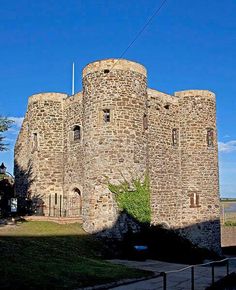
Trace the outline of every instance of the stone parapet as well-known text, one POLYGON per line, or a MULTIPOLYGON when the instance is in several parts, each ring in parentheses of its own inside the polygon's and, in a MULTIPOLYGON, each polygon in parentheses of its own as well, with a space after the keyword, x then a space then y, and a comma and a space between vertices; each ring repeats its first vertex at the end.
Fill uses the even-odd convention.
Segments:
POLYGON ((175 96, 170 95, 153 89, 148 88, 147 91, 149 99, 150 98, 152 98, 163 102, 164 104, 164 102, 173 104, 177 105, 178 103, 178 98, 175 96))
POLYGON ((212 92, 208 90, 182 90, 184 91, 179 91, 174 94, 177 97, 183 97, 187 96, 185 97, 194 96, 199 96, 207 98, 214 98, 215 100, 215 94, 212 92))
POLYGON ((115 70, 132 71, 136 72, 145 76, 147 76, 147 72, 144 66, 138 63, 131 61, 130 61, 123 59, 105 59, 107 60, 102 60, 93 62, 87 65, 83 70, 83 77, 84 77, 89 74, 93 73, 97 71, 108 70, 107 73, 111 70, 115 70))
POLYGON ((35 94, 29 97, 28 104, 28 105, 34 102, 41 101, 62 101, 68 97, 68 95, 64 93, 61 93, 49 92, 47 93, 41 93, 35 94))

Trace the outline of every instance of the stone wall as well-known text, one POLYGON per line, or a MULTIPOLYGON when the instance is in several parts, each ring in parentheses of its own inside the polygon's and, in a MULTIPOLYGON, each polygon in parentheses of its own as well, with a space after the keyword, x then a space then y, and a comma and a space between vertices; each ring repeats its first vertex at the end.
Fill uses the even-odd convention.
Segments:
POLYGON ((14 154, 15 154, 14 159, 14 166, 15 186, 15 190, 17 193, 21 193, 25 199, 27 197, 27 193, 30 185, 29 182, 30 166, 29 162, 30 160, 28 155, 29 149, 29 144, 28 123, 28 114, 26 113, 25 117, 22 124, 21 129, 16 142, 14 154))
POLYGON ((64 103, 64 168, 64 185, 63 189, 64 193, 64 211, 66 216, 74 217, 81 216, 82 212, 83 204, 82 206, 83 198, 83 182, 84 178, 83 173, 83 117, 82 96, 82 92, 75 95, 67 98, 64 103), (80 138, 74 138, 77 136, 74 136, 76 126, 79 126, 80 130, 80 138))
POLYGON ((221 226, 221 246, 224 247, 236 247, 236 227, 234 226, 221 226))
POLYGON ((151 193, 152 221, 153 224, 162 224, 167 227, 177 226, 181 225, 181 215, 180 211, 181 207, 180 199, 181 193, 181 186, 180 151, 179 138, 177 135, 177 143, 173 145, 172 134, 173 129, 179 129, 178 106, 178 99, 175 97, 149 89, 148 92, 148 119, 149 123, 148 130, 148 137, 149 169, 151 193))

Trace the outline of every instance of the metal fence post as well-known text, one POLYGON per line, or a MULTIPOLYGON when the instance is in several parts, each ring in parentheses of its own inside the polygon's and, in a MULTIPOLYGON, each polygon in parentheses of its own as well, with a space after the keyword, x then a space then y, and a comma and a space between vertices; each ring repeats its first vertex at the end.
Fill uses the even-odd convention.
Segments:
POLYGON ((191 290, 194 290, 194 266, 192 266, 191 269, 191 290))
POLYGON ((229 259, 227 259, 226 266, 226 273, 228 277, 229 274, 229 259))
POLYGON ((163 277, 163 290, 167 290, 167 274, 165 272, 161 272, 161 274, 163 277))
POLYGON ((215 271, 214 266, 214 262, 212 265, 212 285, 214 285, 215 278, 214 280, 215 276, 214 278, 215 274, 215 273, 214 269, 215 271))

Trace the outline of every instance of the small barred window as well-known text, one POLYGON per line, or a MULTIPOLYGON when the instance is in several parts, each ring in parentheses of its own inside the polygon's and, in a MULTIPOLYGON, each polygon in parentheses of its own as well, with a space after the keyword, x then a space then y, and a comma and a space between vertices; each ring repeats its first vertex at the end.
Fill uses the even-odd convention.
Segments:
POLYGON ((81 138, 81 130, 80 126, 76 125, 73 130, 73 134, 74 132, 73 136, 73 140, 76 141, 80 140, 81 138))
POLYGON ((172 145, 175 147, 177 147, 179 142, 179 130, 177 128, 173 128, 175 129, 172 129, 172 145))
POLYGON ((196 207, 200 207, 200 203, 199 194, 195 192, 191 194, 190 197, 190 207, 192 208, 196 207))
POLYGON ((110 109, 104 109, 103 112, 103 119, 105 123, 111 122, 110 121, 111 117, 110 116, 110 109))
POLYGON ((214 130, 211 128, 207 128, 207 147, 209 148, 213 148, 214 146, 214 130))

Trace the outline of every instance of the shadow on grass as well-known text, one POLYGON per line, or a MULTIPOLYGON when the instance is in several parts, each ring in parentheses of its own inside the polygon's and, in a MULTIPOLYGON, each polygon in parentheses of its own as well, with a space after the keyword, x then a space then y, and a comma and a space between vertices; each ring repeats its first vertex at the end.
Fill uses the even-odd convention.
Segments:
MULTIPOLYGON (((220 229, 220 220, 207 221, 183 228, 173 230, 149 225, 136 220, 126 212, 120 212, 118 219, 112 228, 97 233, 93 235, 86 234, 79 225, 62 225, 46 222, 33 222, 23 223, 18 227, 6 229, 5 235, 0 233, 0 254, 1 258, 0 267, 0 289, 70 289, 105 283, 126 278, 134 278, 151 274, 148 272, 139 270, 129 269, 123 266, 107 263, 105 259, 121 258, 126 259, 141 259, 150 258, 173 262, 194 264, 200 263, 205 259, 218 259, 220 251, 219 247, 220 243, 218 233, 220 229), (136 251, 135 246, 148 246, 144 255, 136 251), (199 248, 190 242, 192 239, 197 244, 208 247, 208 250, 199 248)), ((15 168, 17 192, 23 192, 22 201, 34 199, 31 195, 31 187, 35 178, 32 173, 32 164, 28 167, 30 171, 24 172, 16 163, 15 168)), ((23 209, 28 210, 27 205, 23 205, 23 209)))
POLYGON ((151 274, 145 271, 130 269, 122 266, 110 264, 104 260, 108 253, 108 248, 104 245, 103 241, 95 236, 87 235, 78 224, 68 225, 60 225, 49 222, 27 222, 10 229, 4 228, 5 233, 0 233, 0 254, 1 258, 0 267, 0 289, 71 289, 90 285, 101 284, 127 278, 135 278, 151 274))
POLYGON ((150 275, 150 272, 140 270, 130 269, 120 265, 111 264, 104 260, 116 258, 131 259, 137 260, 149 258, 171 262, 186 263, 192 264, 201 262, 205 259, 218 259, 217 255, 213 252, 195 247, 190 241, 181 237, 174 231, 146 225, 140 225, 140 231, 135 233, 130 231, 125 234, 122 240, 100 237, 105 232, 101 232, 93 235, 85 233, 79 224, 72 224, 62 225, 51 222, 23 222, 17 225, 0 229, 0 254, 1 258, 0 267, 0 289, 71 289, 105 283, 127 278, 135 278, 150 275), (134 250, 134 245, 148 245, 148 250, 144 256, 134 250))

